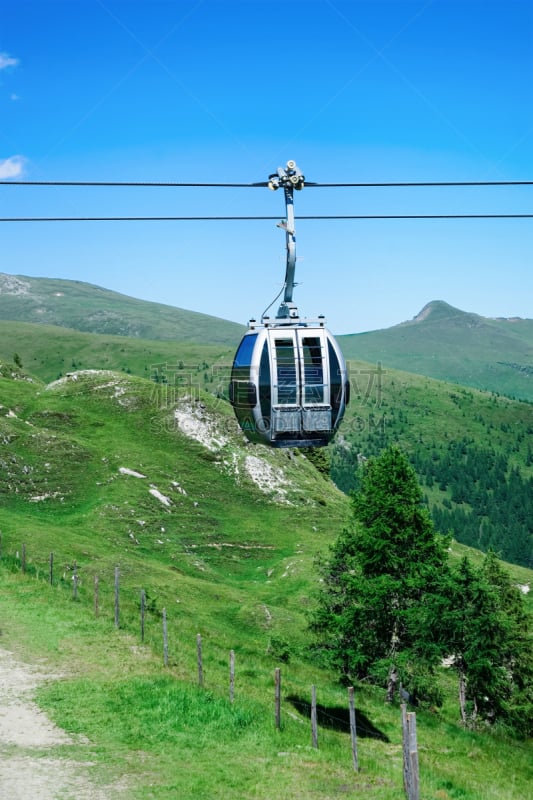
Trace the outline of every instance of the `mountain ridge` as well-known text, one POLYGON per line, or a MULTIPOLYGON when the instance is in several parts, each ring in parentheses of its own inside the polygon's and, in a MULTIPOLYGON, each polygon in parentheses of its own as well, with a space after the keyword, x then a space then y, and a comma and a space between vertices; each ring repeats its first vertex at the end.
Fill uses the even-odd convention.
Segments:
POLYGON ((50 278, 38 278, 0 273, 0 318, 17 322, 42 323, 87 332, 157 340, 183 340, 209 344, 237 344, 245 326, 224 319, 172 306, 131 297, 87 282, 50 278))
POLYGON ((407 325, 415 323, 420 323, 429 320, 452 318, 480 320, 481 321, 507 322, 511 323, 523 321, 527 321, 528 318, 523 318, 518 316, 508 317, 485 317, 475 312, 467 311, 455 307, 443 300, 432 300, 425 304, 421 310, 410 320, 402 321, 399 325, 407 325))
POLYGON ((364 333, 339 336, 338 340, 347 358, 378 362, 383 366, 502 394, 533 402, 533 318, 488 318, 472 312, 462 311, 440 300, 427 303, 415 317, 391 327, 364 333))
MULTIPOLYGON (((378 363, 389 367, 533 402, 533 319, 514 317, 490 318, 456 308, 442 300, 431 300, 411 319, 388 328, 337 337, 347 359, 378 363)), ((37 278, 0 273, 0 321, 31 324, 45 324, 86 333, 121 337, 125 340, 195 343, 199 345, 219 345, 235 348, 246 327, 237 323, 191 311, 130 297, 89 283, 59 279, 37 278)), ((17 350, 17 337, 13 336, 12 343, 4 343, 4 357, 17 350), (11 353, 6 352, 5 347, 11 347, 11 353)))

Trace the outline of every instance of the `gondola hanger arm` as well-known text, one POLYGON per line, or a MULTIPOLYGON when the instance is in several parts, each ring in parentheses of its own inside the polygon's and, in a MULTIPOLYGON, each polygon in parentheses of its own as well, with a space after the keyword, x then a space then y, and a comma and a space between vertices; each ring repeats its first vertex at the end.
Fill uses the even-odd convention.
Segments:
POLYGON ((284 298, 278 309, 277 318, 286 319, 298 319, 298 310, 293 301, 293 293, 295 285, 296 248, 294 204, 293 196, 294 190, 301 190, 304 186, 304 176, 293 160, 289 160, 285 168, 278 167, 277 172, 269 176, 267 187, 275 191, 282 187, 284 191, 286 210, 286 218, 277 225, 285 231, 286 237, 286 270, 284 288, 284 298))

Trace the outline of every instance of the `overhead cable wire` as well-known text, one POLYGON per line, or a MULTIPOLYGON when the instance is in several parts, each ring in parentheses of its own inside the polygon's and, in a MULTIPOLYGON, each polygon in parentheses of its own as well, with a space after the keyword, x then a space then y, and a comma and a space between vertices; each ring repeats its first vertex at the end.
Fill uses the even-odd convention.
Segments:
POLYGON ((163 188, 182 187, 186 188, 197 187, 240 188, 264 188, 268 186, 268 182, 252 183, 238 183, 184 182, 130 181, 0 181, 0 185, 23 186, 80 187, 150 187, 163 188))
MULTIPOLYGON (((192 188, 196 187, 219 188, 263 188, 268 187, 268 182, 242 183, 208 182, 122 181, 63 181, 1 180, 0 185, 5 186, 82 187, 121 187, 192 188)), ((432 187, 478 187, 501 186, 524 186, 533 185, 533 180, 495 180, 493 181, 465 181, 385 182, 322 183, 314 182, 305 182, 305 187, 314 188, 378 188, 383 187, 387 188, 432 187)))
POLYGON ((348 183, 307 183, 304 185, 318 188, 345 187, 372 187, 376 188, 383 187, 398 187, 402 188, 407 187, 468 187, 501 186, 533 185, 533 181, 439 181, 430 181, 426 182, 370 182, 348 183))
MULTIPOLYGON (((25 223, 66 222, 133 222, 212 221, 266 221, 279 220, 279 216, 118 216, 92 217, 0 217, 0 223, 25 223)), ((533 218, 533 213, 458 213, 456 214, 387 214, 353 215, 302 215, 297 217, 298 220, 434 220, 457 219, 528 219, 533 218)))

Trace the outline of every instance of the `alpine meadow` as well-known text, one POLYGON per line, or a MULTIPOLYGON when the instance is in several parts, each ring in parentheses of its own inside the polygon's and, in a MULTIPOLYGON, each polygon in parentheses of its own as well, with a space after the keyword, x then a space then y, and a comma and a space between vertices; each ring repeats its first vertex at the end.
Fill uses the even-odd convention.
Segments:
POLYGON ((0 774, 10 788, 8 766, 47 771, 51 792, 41 797, 248 800, 359 797, 394 800, 405 796, 401 704, 416 713, 420 796, 424 800, 525 800, 533 783, 533 665, 531 632, 533 557, 533 418, 531 389, 532 321, 494 323, 436 302, 417 321, 383 331, 338 339, 349 362, 351 399, 339 431, 328 448, 272 448, 245 440, 227 398, 231 364, 243 327, 224 320, 126 297, 89 284, 2 274, 0 284, 0 668, 9 657, 42 675, 25 693, 64 737, 39 746, 12 739, 0 750, 0 774), (358 769, 354 769, 348 688, 354 688, 358 769), (471 334, 459 356, 453 346, 465 321, 471 334), (487 329, 499 344, 491 371, 487 329), (420 356, 408 364, 399 359, 403 350, 420 356))

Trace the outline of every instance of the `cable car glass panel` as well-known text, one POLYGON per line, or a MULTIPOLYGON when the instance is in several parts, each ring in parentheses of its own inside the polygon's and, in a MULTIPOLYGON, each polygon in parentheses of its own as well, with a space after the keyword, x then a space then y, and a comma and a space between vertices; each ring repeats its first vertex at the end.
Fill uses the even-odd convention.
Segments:
POLYGON ((331 405, 335 413, 339 410, 342 402, 343 390, 343 374, 339 360, 331 341, 328 339, 329 370, 330 374, 331 405))
POLYGON ((253 351, 257 337, 257 334, 253 334, 243 337, 243 338, 234 359, 234 368, 243 367, 250 367, 251 364, 253 351))
POLYGON ((268 343, 268 337, 264 343, 262 349, 259 370, 259 399, 262 417, 270 421, 271 413, 272 400, 271 389, 271 376, 270 357, 268 343))
POLYGON ((303 336, 301 345, 303 377, 303 405, 306 406, 318 404, 322 405, 325 401, 324 394, 325 387, 324 382, 323 350, 320 336, 303 336))
POLYGON ((276 385, 275 387, 277 396, 274 402, 277 405, 299 405, 299 392, 297 366, 297 355, 295 351, 295 345, 294 336, 285 336, 282 338, 275 337, 275 363, 276 385))
POLYGON ((250 379, 250 369, 253 357, 254 348, 257 338, 257 334, 252 334, 243 337, 234 359, 232 371, 232 377, 230 385, 230 399, 235 408, 252 410, 257 404, 257 391, 255 385, 250 379))

